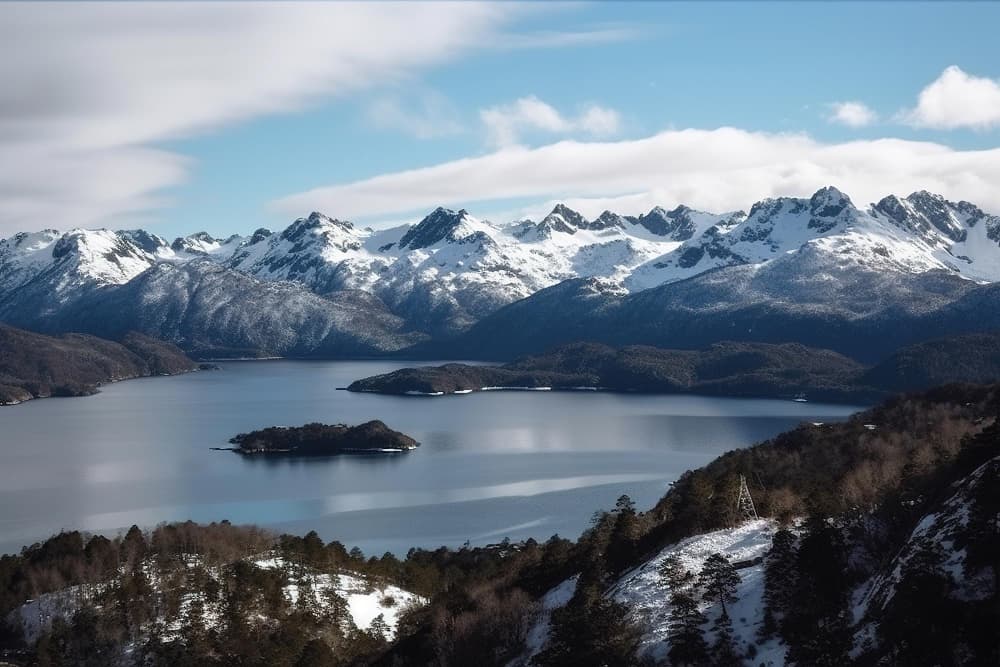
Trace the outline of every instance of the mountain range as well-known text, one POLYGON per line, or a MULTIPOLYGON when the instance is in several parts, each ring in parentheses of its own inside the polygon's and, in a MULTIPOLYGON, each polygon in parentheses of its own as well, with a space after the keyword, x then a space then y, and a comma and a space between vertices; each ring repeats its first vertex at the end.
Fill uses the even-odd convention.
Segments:
POLYGON ((1000 327, 995 283, 1000 279, 1000 218, 966 201, 953 202, 927 192, 887 197, 862 209, 836 188, 827 186, 808 198, 783 197, 756 202, 747 212, 706 213, 681 205, 669 211, 658 207, 639 217, 606 212, 591 220, 561 204, 540 221, 523 220, 500 224, 476 218, 464 210, 436 209, 415 225, 375 230, 313 212, 278 233, 261 228, 249 235, 217 239, 203 232, 171 241, 147 231, 72 230, 21 233, 0 241, 0 322, 49 333, 79 331, 116 339, 131 329, 167 340, 198 356, 340 357, 395 355, 506 359, 576 340, 695 349, 720 341, 797 342, 872 362, 904 344, 930 338, 1000 327))

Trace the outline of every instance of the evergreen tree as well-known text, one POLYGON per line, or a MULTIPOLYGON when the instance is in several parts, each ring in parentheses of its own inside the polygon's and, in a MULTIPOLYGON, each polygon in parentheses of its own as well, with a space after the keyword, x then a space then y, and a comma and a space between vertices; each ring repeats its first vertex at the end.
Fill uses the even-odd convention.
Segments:
POLYGON ((672 665, 704 665, 708 659, 708 647, 703 635, 702 628, 707 621, 706 617, 700 612, 696 599, 685 590, 676 590, 670 597, 671 610, 668 636, 670 647, 668 654, 672 665))
POLYGON ((851 641, 848 602, 850 586, 847 569, 846 549, 840 531, 828 523, 825 518, 819 516, 808 519, 806 533, 802 540, 796 556, 796 576, 794 591, 781 625, 781 631, 789 646, 787 654, 788 661, 800 665, 837 666, 847 664, 851 641))
POLYGON ((613 528, 609 537, 606 552, 607 567, 612 572, 617 573, 626 568, 633 558, 640 535, 640 526, 634 503, 628 495, 622 495, 617 500, 615 510, 612 514, 614 518, 613 528))
POLYGON ((951 595, 953 584, 950 577, 940 569, 945 559, 935 545, 924 539, 915 546, 915 550, 902 568, 901 577, 877 627, 881 646, 892 664, 899 665, 930 664, 945 665, 957 662, 953 653, 961 638, 960 613, 951 595))
POLYGON ((384 614, 379 613, 372 621, 369 627, 369 633, 379 641, 387 641, 391 633, 391 629, 387 622, 385 621, 384 614))
POLYGON ((693 574, 685 568, 680 560, 677 556, 672 554, 664 559, 657 570, 662 584, 672 591, 689 585, 693 580, 693 574))
POLYGON ((575 595, 566 606, 553 612, 550 639, 545 649, 535 658, 536 664, 546 667, 597 667, 637 664, 636 654, 641 636, 640 630, 629 618, 628 609, 623 605, 605 597, 595 581, 585 581, 581 575, 575 595))
POLYGON ((686 569, 676 555, 670 555, 660 564, 659 573, 662 584, 669 589, 670 617, 668 629, 669 655, 672 665, 703 665, 708 659, 708 648, 703 636, 702 627, 707 621, 699 609, 693 589, 695 581, 694 575, 686 569))
POLYGON ((744 664, 737 651, 733 634, 732 629, 731 621, 728 615, 723 614, 720 618, 716 628, 717 633, 716 640, 712 648, 712 665, 715 667, 740 667, 744 664))
POLYGON ((344 627, 345 622, 349 619, 349 611, 348 604, 345 598, 338 593, 335 587, 331 585, 323 590, 322 595, 324 606, 324 620, 340 632, 344 627))
POLYGON ((728 618, 727 602, 734 602, 738 599, 735 594, 736 588, 741 580, 739 575, 734 568, 727 557, 719 553, 714 553, 706 559, 698 579, 698 585, 703 591, 703 599, 720 604, 722 611, 722 616, 728 618))
POLYGON ((319 639, 314 639, 307 643, 295 664, 295 667, 332 667, 337 664, 335 656, 330 647, 323 641, 319 639))
POLYGON ((789 530, 784 528, 777 531, 772 538, 772 546, 765 559, 764 572, 764 599, 765 605, 763 623, 760 632, 760 639, 765 640, 775 636, 787 610, 793 592, 797 551, 797 537, 789 530))

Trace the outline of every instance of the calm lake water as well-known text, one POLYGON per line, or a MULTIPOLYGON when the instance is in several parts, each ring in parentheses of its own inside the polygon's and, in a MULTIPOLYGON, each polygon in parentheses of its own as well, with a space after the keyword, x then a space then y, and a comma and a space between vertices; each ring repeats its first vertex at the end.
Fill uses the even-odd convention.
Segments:
POLYGON ((579 536, 595 510, 610 508, 618 496, 627 492, 642 510, 651 506, 683 471, 703 465, 724 451, 762 440, 802 422, 840 420, 858 408, 786 401, 574 392, 493 392, 435 398, 394 397, 336 391, 354 379, 399 368, 399 362, 223 362, 222 370, 110 384, 94 397, 40 400, 0 409, 0 552, 10 552, 66 528, 114 534, 134 523, 148 528, 160 522, 190 519, 202 522, 225 519, 303 534, 311 530, 376 555, 389 550, 403 555, 410 546, 482 544, 511 539, 579 536), (224 445, 236 433, 271 425, 297 425, 311 421, 357 423, 376 418, 416 438, 423 446, 408 454, 386 457, 343 456, 314 460, 260 460, 208 449, 224 445))

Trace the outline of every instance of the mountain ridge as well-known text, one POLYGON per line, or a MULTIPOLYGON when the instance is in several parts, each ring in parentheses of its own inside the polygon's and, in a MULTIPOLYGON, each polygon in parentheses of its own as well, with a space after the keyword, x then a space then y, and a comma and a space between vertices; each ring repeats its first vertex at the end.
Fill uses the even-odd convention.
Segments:
MULTIPOLYGON (((669 211, 659 206, 638 217, 606 211, 592 221, 561 203, 539 222, 524 220, 503 224, 477 219, 466 211, 437 208, 416 224, 377 231, 315 212, 274 233, 264 229, 219 240, 204 231, 170 241, 144 230, 81 230, 22 233, 0 241, 0 320, 48 332, 82 330, 101 335, 111 331, 86 313, 93 304, 118 301, 109 309, 135 313, 137 328, 189 347, 195 337, 201 346, 259 345, 268 353, 342 356, 393 353, 426 340, 457 341, 457 349, 484 359, 536 352, 551 344, 588 339, 618 344, 644 343, 678 347, 702 346, 725 338, 797 343, 829 348, 824 338, 781 339, 754 334, 775 311, 795 325, 790 330, 827 323, 832 330, 890 326, 891 314, 901 310, 910 325, 917 310, 942 309, 1000 278, 1000 219, 965 201, 953 202, 921 190, 903 198, 891 195, 862 210, 837 188, 827 186, 807 198, 783 197, 762 200, 744 211, 715 215, 680 205, 669 211), (268 339, 246 335, 231 337, 231 325, 208 314, 219 309, 203 302, 192 312, 189 288, 207 273, 198 263, 222 266, 233 291, 217 286, 215 293, 231 313, 256 310, 251 319, 268 320, 260 308, 276 290, 324 320, 345 322, 343 347, 323 343, 312 333, 298 334, 295 316, 268 339), (534 347, 511 343, 493 350, 479 332, 485 327, 510 327, 503 320, 515 306, 525 314, 527 329, 539 333, 539 322, 554 321, 534 347), (162 325, 141 314, 151 304, 162 304, 166 292, 176 296, 168 309, 206 328, 181 335, 180 327, 162 325), (729 326, 728 335, 698 338, 694 324, 685 321, 691 313, 708 331, 729 326), (623 320, 622 335, 607 337, 601 333, 612 313, 623 320), (670 337, 647 334, 654 321, 676 333, 670 337), (603 296, 574 305, 581 289, 603 296), (524 299, 549 311, 528 314, 524 299), (165 277, 162 266, 179 268, 165 277), (367 345, 374 332, 383 341, 367 345), (554 294, 570 297, 555 304, 554 294)), ((974 330, 962 324, 935 322, 933 336, 974 330)), ((511 340, 524 339, 524 331, 511 331, 511 340)))

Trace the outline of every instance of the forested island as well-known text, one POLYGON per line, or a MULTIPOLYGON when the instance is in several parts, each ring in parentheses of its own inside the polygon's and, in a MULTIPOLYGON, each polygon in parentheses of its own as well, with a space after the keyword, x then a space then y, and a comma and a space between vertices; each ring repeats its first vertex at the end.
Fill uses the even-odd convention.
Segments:
POLYGON ((12 405, 36 398, 55 396, 82 396, 96 393, 100 385, 115 381, 157 375, 171 375, 195 370, 200 367, 176 346, 135 332, 128 333, 118 342, 83 334, 45 335, 0 324, 0 405, 12 405))
POLYGON ((389 394, 431 396, 506 389, 597 390, 656 393, 688 393, 717 396, 807 399, 834 402, 873 403, 899 391, 917 391, 950 382, 988 382, 1000 380, 1000 333, 984 333, 946 338, 904 347, 876 365, 867 366, 834 351, 812 348, 796 343, 775 344, 730 342, 715 344, 701 350, 680 350, 641 346, 613 347, 595 343, 577 343, 560 346, 542 355, 529 356, 504 365, 484 366, 453 363, 435 367, 407 368, 354 381, 347 390, 389 394))
POLYGON ((229 442, 237 446, 234 450, 245 455, 295 456, 323 456, 354 453, 371 454, 404 452, 417 448, 420 444, 411 437, 390 428, 380 420, 374 420, 355 426, 341 424, 330 425, 319 423, 310 423, 300 427, 271 427, 236 435, 229 442))

